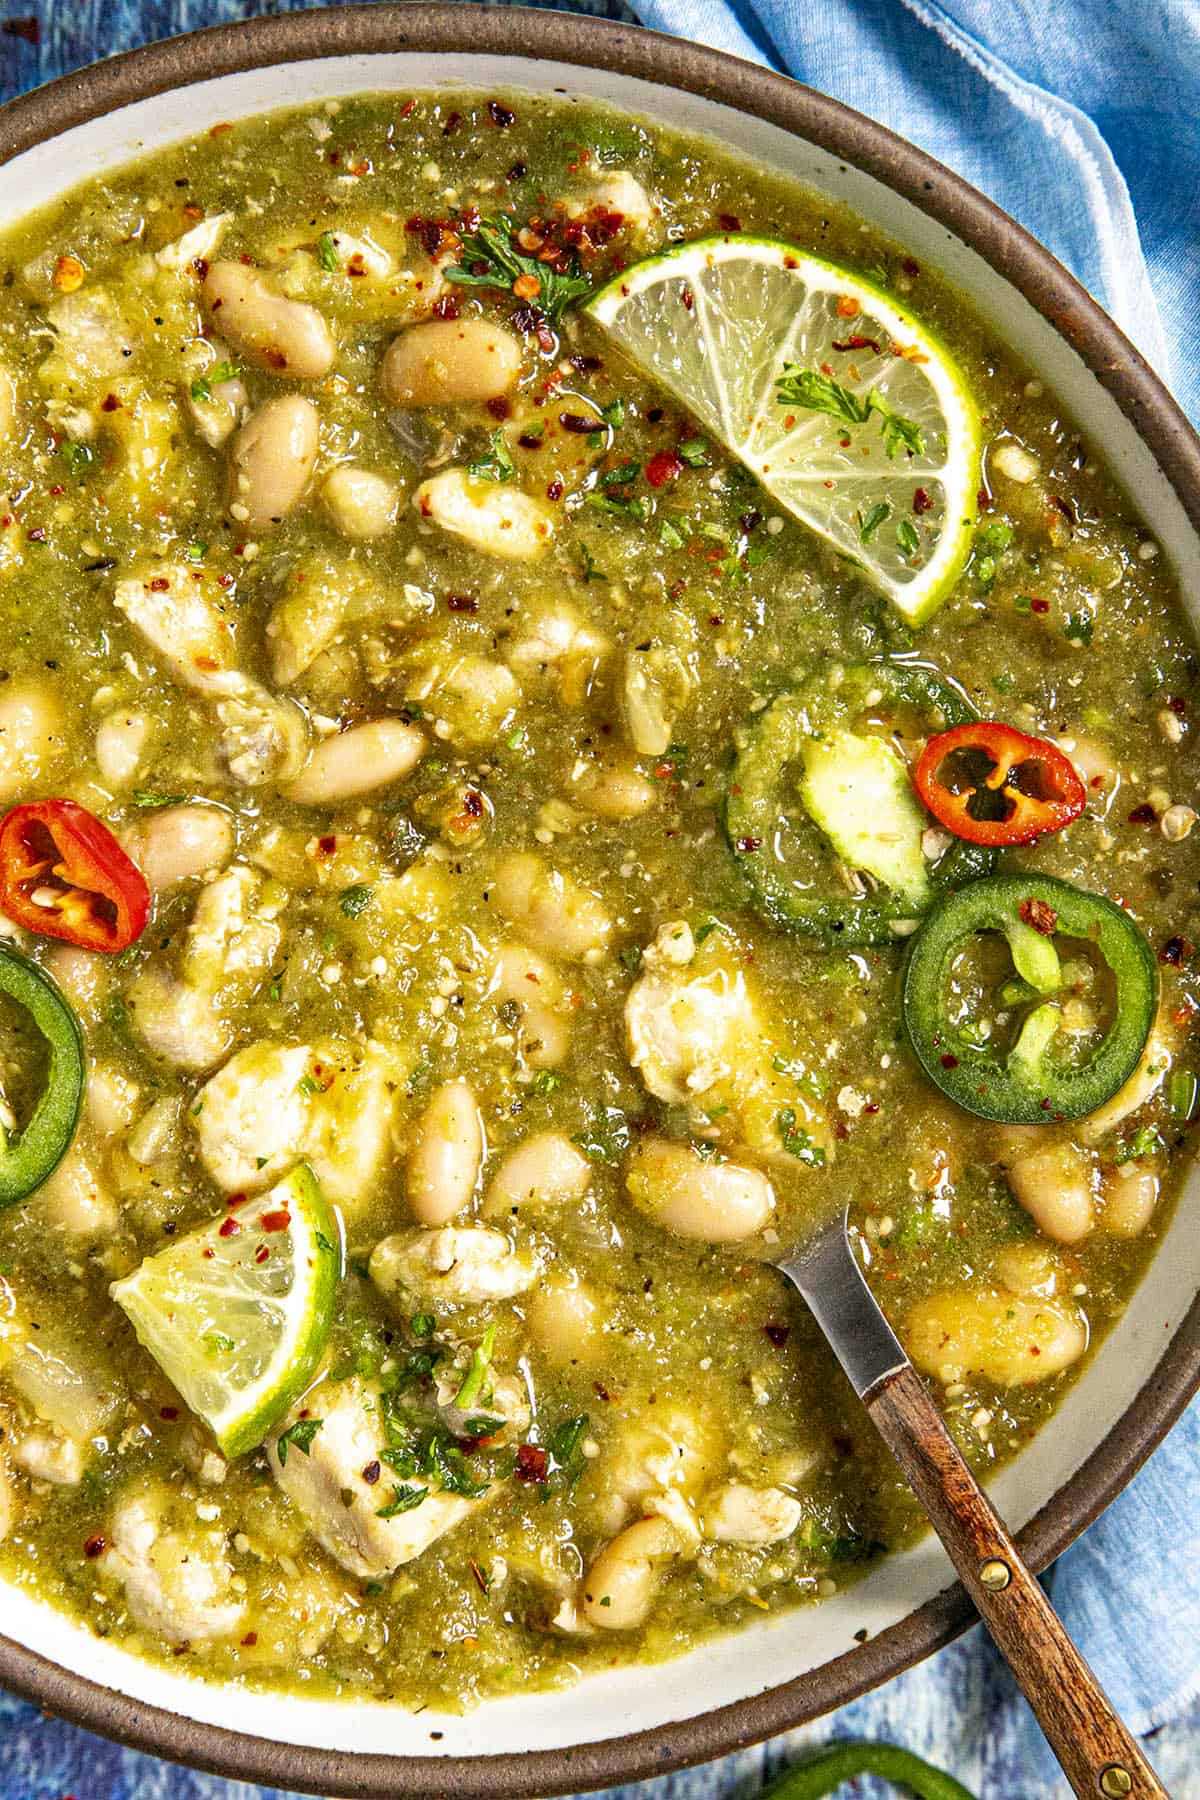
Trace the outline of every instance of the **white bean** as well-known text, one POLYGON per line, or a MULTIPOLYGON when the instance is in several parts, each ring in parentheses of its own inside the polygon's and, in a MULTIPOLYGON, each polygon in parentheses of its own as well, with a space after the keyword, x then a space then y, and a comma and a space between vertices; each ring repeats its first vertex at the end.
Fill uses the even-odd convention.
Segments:
POLYGON ((735 1242, 754 1235, 765 1226, 775 1205, 771 1184, 760 1171, 731 1162, 703 1161, 689 1144, 664 1138, 646 1137, 635 1147, 626 1164, 625 1184, 633 1204, 661 1227, 681 1236, 713 1243, 735 1242))
POLYGON ((513 334, 478 317, 459 320, 432 320, 412 326, 394 339, 383 359, 380 372, 381 389, 386 402, 394 407, 413 408, 486 401, 507 394, 516 384, 520 372, 521 348, 513 334))
POLYGON ((85 1100, 86 1115, 96 1137, 103 1142, 112 1139, 128 1130, 134 1118, 140 1090, 137 1084, 114 1063, 97 1061, 92 1063, 88 1073, 85 1100))
POLYGON ((522 1206, 550 1205, 583 1199, 591 1184, 591 1164, 569 1139, 559 1132, 547 1131, 528 1138, 505 1156, 488 1186, 482 1211, 485 1218, 515 1217, 522 1206))
POLYGON ((549 1282, 540 1287, 528 1304, 526 1317, 529 1331, 542 1356, 555 1367, 565 1367, 578 1363, 588 1366, 600 1360, 604 1351, 604 1311, 593 1292, 571 1277, 549 1282))
POLYGON ((516 1038, 520 1054, 530 1067, 538 1070, 557 1068, 565 1061, 570 1049, 570 1025, 566 1010, 567 997, 560 976, 551 964, 521 943, 502 945, 498 954, 494 995, 499 1002, 512 1002, 522 1010, 516 1038))
POLYGON ((247 361, 270 372, 296 379, 315 379, 327 374, 333 364, 336 346, 329 325, 316 307, 280 296, 258 270, 237 262, 221 261, 210 266, 203 288, 205 305, 218 329, 247 361))
POLYGON ((198 876, 217 873, 229 863, 234 850, 234 829, 231 814, 213 804, 177 805, 154 812, 122 835, 127 854, 138 864, 152 889, 159 892, 198 876))
POLYGON ((118 1228, 119 1209, 115 1199, 102 1184, 82 1152, 73 1146, 63 1161, 40 1190, 38 1197, 48 1223, 72 1236, 86 1238, 111 1235, 118 1228))
POLYGON ((334 525, 343 536, 356 540, 369 540, 384 535, 395 521, 400 495, 394 483, 374 471, 342 463, 329 472, 322 485, 321 498, 334 525))
POLYGON ((422 733, 399 719, 382 718, 361 725, 322 741, 314 748, 303 771, 283 790, 288 798, 305 805, 328 806, 403 779, 416 767, 428 745, 422 733))
POLYGON ((910 1313, 904 1335, 908 1352, 919 1368, 947 1385, 977 1373, 1000 1386, 1026 1385, 1047 1379, 1073 1364, 1084 1354, 1088 1340, 1087 1321, 1077 1308, 1062 1300, 1024 1298, 1005 1290, 982 1287, 942 1291, 918 1303, 910 1313))
POLYGON ((1122 1237, 1137 1236, 1150 1221, 1157 1205, 1160 1188, 1160 1177, 1150 1168, 1139 1168, 1131 1162, 1105 1175, 1102 1186, 1104 1205, 1100 1223, 1104 1231, 1122 1237))
POLYGON ((498 910, 533 943, 547 952, 574 961, 606 946, 612 933, 612 919, 600 898, 566 874, 549 867, 538 855, 520 852, 504 859, 497 869, 491 893, 498 910))
POLYGON ((477 1188, 485 1152, 485 1138, 482 1118, 472 1089, 465 1081, 455 1080, 436 1089, 421 1116, 407 1160, 406 1193, 409 1210, 417 1222, 428 1227, 441 1227, 469 1204, 477 1188))
POLYGON ((413 495, 413 503, 420 516, 484 554, 508 560, 532 560, 547 552, 555 531, 555 515, 547 503, 506 485, 474 479, 464 468, 445 469, 421 483, 413 495))
POLYGON ((231 441, 229 456, 229 510, 232 517, 252 531, 262 530, 289 514, 304 496, 312 476, 319 447, 319 414, 311 401, 293 394, 278 397, 259 406, 231 441))
POLYGON ((583 773, 570 791, 570 798, 591 814, 602 819, 618 821, 641 816, 660 803, 662 796, 661 786, 642 774, 633 761, 618 761, 594 766, 583 773))
POLYGON ((40 781, 61 759, 66 749, 63 712, 57 697, 49 687, 33 680, 17 678, 0 687, 0 803, 15 798, 40 781))
POLYGON ((678 1539, 669 1524, 662 1518, 648 1516, 625 1528, 601 1550, 582 1581, 583 1613, 591 1625, 610 1630, 631 1630, 645 1621, 660 1587, 666 1565, 678 1554, 678 1539))
POLYGON ((89 1023, 97 1017, 109 991, 112 971, 111 965, 103 955, 59 941, 50 950, 46 959, 46 968, 77 1012, 89 1023))
POLYGON ((95 758, 104 781, 115 791, 127 786, 136 774, 151 728, 148 716, 135 708, 122 708, 105 715, 97 728, 95 740, 95 758))
POLYGON ((1095 1222, 1096 1172, 1089 1157, 1067 1138, 1047 1139, 1043 1127, 1013 1127, 999 1134, 999 1158, 1015 1198, 1047 1237, 1064 1244, 1078 1243, 1091 1231, 1095 1222))

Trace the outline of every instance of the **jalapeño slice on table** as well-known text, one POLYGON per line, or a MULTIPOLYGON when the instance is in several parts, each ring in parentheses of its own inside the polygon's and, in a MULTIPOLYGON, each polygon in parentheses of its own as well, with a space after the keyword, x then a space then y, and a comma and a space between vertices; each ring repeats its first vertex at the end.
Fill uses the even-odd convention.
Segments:
POLYGON ((849 948, 897 942, 941 895, 991 872, 995 852, 955 838, 934 861, 926 857, 923 840, 930 823, 912 789, 906 763, 889 739, 923 737, 975 721, 978 716, 963 692, 928 664, 883 660, 836 668, 808 686, 783 691, 744 728, 728 791, 725 818, 730 845, 761 912, 774 923, 849 948))
POLYGON ((77 1018, 52 979, 33 962, 7 945, 0 946, 0 994, 7 995, 30 1021, 49 1052, 42 1090, 24 1127, 18 1131, 0 1126, 0 1210, 23 1200, 47 1180, 66 1153, 74 1135, 82 1104, 86 1075, 83 1038, 77 1018))
POLYGON ((902 1005, 906 1034, 925 1073, 941 1091, 976 1116, 1009 1124, 1036 1124, 1078 1119, 1094 1112, 1126 1083, 1140 1060, 1156 1014, 1159 981, 1153 952, 1134 920, 1107 899, 1046 875, 1015 874, 990 877, 946 897, 934 908, 912 942, 903 978, 902 1005), (1091 1030, 1063 1032, 1063 1006, 1082 987, 1096 1022, 1091 1030))

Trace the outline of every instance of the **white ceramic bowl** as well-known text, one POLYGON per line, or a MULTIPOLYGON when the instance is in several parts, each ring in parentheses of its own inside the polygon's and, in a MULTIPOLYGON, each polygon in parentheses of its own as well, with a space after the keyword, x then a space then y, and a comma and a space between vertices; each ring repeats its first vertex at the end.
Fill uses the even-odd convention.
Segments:
MULTIPOLYGON (((547 13, 472 6, 376 6, 271 18, 173 41, 89 70, 0 110, 0 227, 83 179, 222 121, 361 91, 465 87, 597 100, 710 138, 850 206, 926 265, 936 265, 1061 398, 1087 440, 1101 447, 1200 609, 1200 443, 1137 354, 1052 259, 983 199, 908 145, 823 97, 725 57, 627 28, 547 13)), ((571 1690, 506 1698, 459 1717, 245 1691, 139 1661, 14 1589, 0 1587, 0 1679, 75 1720, 145 1748, 245 1778, 345 1795, 531 1795, 611 1785, 719 1754, 834 1707, 942 1644, 970 1615, 940 1547, 931 1541, 886 1562, 835 1600, 713 1641, 674 1663, 593 1676, 571 1690)), ((1200 1185, 1194 1182, 1141 1289, 1046 1431, 1000 1474, 990 1491, 1010 1523, 1028 1529, 1022 1545, 1038 1567, 1050 1558, 1108 1502, 1164 1432, 1200 1381, 1200 1185)))

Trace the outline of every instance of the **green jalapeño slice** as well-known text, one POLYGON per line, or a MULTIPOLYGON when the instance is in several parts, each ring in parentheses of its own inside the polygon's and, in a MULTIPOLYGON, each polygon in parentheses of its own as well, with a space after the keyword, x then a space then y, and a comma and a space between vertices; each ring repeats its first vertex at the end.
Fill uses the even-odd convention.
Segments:
POLYGON ((911 945, 903 979, 903 1016, 907 1035, 922 1068, 939 1089, 974 1115, 1007 1124, 1037 1124, 1079 1119, 1095 1111, 1123 1086, 1138 1064, 1156 1014, 1158 983, 1154 954, 1138 926, 1109 900, 1049 876, 1013 874, 983 879, 945 898, 931 911, 911 945))
POLYGON ((43 1087, 27 1121, 19 1131, 0 1128, 0 1209, 16 1204, 40 1187, 51 1175, 70 1146, 78 1122, 85 1086, 84 1042, 77 1019, 53 980, 28 958, 6 945, 0 945, 0 991, 20 1008, 45 1043, 49 1055, 43 1087))

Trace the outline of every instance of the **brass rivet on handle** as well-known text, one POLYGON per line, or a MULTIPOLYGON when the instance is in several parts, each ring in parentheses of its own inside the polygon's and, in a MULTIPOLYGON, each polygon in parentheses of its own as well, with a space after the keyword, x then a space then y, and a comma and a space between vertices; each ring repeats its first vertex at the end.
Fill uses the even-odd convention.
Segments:
MULTIPOLYGON (((1006 1588, 1011 1580, 1011 1569, 1003 1560, 996 1558, 984 1562, 980 1569, 979 1578, 983 1586, 991 1591, 998 1592, 1006 1588)), ((1113 1795, 1121 1795, 1127 1793, 1129 1789, 1113 1789, 1113 1795)), ((1105 1789, 1106 1794, 1110 1791, 1105 1789)))
POLYGON ((1110 1800, 1122 1800, 1132 1792, 1133 1782, 1130 1773, 1122 1764, 1110 1764, 1102 1770, 1099 1780, 1100 1791, 1110 1800))

